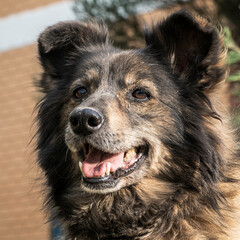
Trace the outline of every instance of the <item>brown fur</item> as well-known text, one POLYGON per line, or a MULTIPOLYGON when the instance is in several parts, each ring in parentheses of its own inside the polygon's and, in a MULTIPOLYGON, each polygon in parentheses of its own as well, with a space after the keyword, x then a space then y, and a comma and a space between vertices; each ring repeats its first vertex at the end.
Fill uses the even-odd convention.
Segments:
POLYGON ((235 240, 240 239, 239 159, 236 140, 230 126, 228 114, 223 109, 219 92, 227 75, 227 68, 225 64, 226 52, 221 35, 211 23, 205 19, 183 11, 173 14, 165 20, 145 31, 146 49, 122 51, 113 47, 109 44, 106 27, 100 24, 74 22, 60 23, 45 30, 39 37, 39 54, 44 73, 40 84, 45 95, 39 104, 38 121, 38 162, 45 172, 49 192, 47 196, 47 207, 55 210, 57 218, 61 220, 69 239, 85 240, 147 240, 235 240), (107 182, 89 183, 79 169, 78 162, 84 162, 83 146, 86 142, 102 153, 117 154, 138 146, 145 146, 146 150, 144 161, 129 174, 114 177, 114 181, 107 182), (86 108, 102 114, 104 122, 97 131, 86 133, 85 124, 79 133, 72 126, 69 119, 74 112, 83 112, 86 108), (82 100, 74 97, 76 89, 84 87, 85 91, 82 100), (143 90, 143 99, 136 98, 135 90, 143 90))

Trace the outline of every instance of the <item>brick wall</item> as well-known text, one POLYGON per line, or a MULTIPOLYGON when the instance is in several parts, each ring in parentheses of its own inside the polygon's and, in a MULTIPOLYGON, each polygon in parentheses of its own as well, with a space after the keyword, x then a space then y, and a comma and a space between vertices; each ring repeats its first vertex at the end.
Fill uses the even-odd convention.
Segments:
POLYGON ((39 175, 35 162, 35 157, 32 144, 28 144, 34 131, 32 124, 34 115, 32 115, 37 96, 36 91, 32 84, 34 74, 40 71, 39 70, 36 59, 36 51, 35 46, 29 46, 6 52, 0 54, 0 190, 0 240, 44 240, 49 239, 48 235, 48 226, 44 224, 44 219, 41 210, 42 202, 38 180, 36 180, 39 175))
POLYGON ((56 2, 59 2, 59 0, 21 0, 22 1, 16 0, 1 0, 0 17, 4 17, 9 15, 27 10, 32 9, 56 2))
MULTIPOLYGON (((40 183, 36 180, 40 175, 39 170, 35 164, 36 158, 33 151, 34 145, 29 143, 34 132, 33 121, 34 118, 33 111, 38 95, 33 85, 33 81, 34 75, 40 72, 36 57, 37 53, 35 44, 6 52, 0 53, 0 240, 46 240, 50 239, 49 228, 48 224, 45 224, 46 219, 42 210, 42 199, 40 183)), ((57 0, 26 0, 22 1, 14 0, 1 0, 0 17, 4 17, 8 15, 48 4, 57 0)))

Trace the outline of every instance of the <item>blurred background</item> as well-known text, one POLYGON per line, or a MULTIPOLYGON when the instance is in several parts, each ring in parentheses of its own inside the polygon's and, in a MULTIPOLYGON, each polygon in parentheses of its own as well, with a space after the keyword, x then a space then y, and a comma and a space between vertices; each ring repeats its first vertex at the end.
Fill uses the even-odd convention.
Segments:
POLYGON ((36 155, 34 151, 34 139, 31 143, 35 128, 33 124, 35 114, 33 112, 37 100, 41 97, 33 83, 38 78, 41 71, 38 61, 36 43, 37 36, 46 27, 60 21, 78 19, 82 20, 90 18, 104 19, 110 28, 110 35, 114 45, 123 48, 135 48, 144 47, 142 32, 142 27, 154 21, 160 20, 176 10, 184 7, 195 11, 212 19, 216 22, 219 21, 223 27, 226 45, 229 49, 227 60, 230 68, 230 73, 222 99, 226 102, 232 115, 233 125, 237 128, 240 124, 240 10, 240 0, 184 0, 180 1, 168 0, 84 0, 69 1, 49 0, 0 0, 1 5, 0 12, 0 240, 49 240, 64 239, 64 234, 59 227, 57 222, 47 224, 42 208, 44 190, 41 186, 41 173, 36 164, 36 155))

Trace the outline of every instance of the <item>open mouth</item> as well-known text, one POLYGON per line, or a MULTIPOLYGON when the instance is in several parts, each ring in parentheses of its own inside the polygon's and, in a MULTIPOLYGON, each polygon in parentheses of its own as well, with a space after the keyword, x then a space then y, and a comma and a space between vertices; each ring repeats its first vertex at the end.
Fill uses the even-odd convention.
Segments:
POLYGON ((79 166, 83 176, 83 181, 89 183, 102 183, 111 182, 115 181, 121 177, 128 175, 141 166, 147 154, 148 150, 147 146, 132 147, 132 148, 124 152, 116 153, 112 153, 104 152, 96 148, 89 144, 83 144, 83 150, 84 160, 79 162, 79 166))

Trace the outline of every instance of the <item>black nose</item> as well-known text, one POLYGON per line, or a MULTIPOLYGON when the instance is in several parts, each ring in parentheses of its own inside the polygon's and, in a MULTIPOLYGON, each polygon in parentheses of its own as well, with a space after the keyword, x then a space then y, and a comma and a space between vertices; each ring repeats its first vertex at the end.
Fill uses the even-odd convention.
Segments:
POLYGON ((101 114, 95 110, 88 108, 84 108, 86 109, 79 110, 75 110, 71 113, 69 117, 69 121, 71 125, 72 130, 77 134, 82 134, 84 135, 89 134, 101 128, 103 122, 103 118, 101 114))

